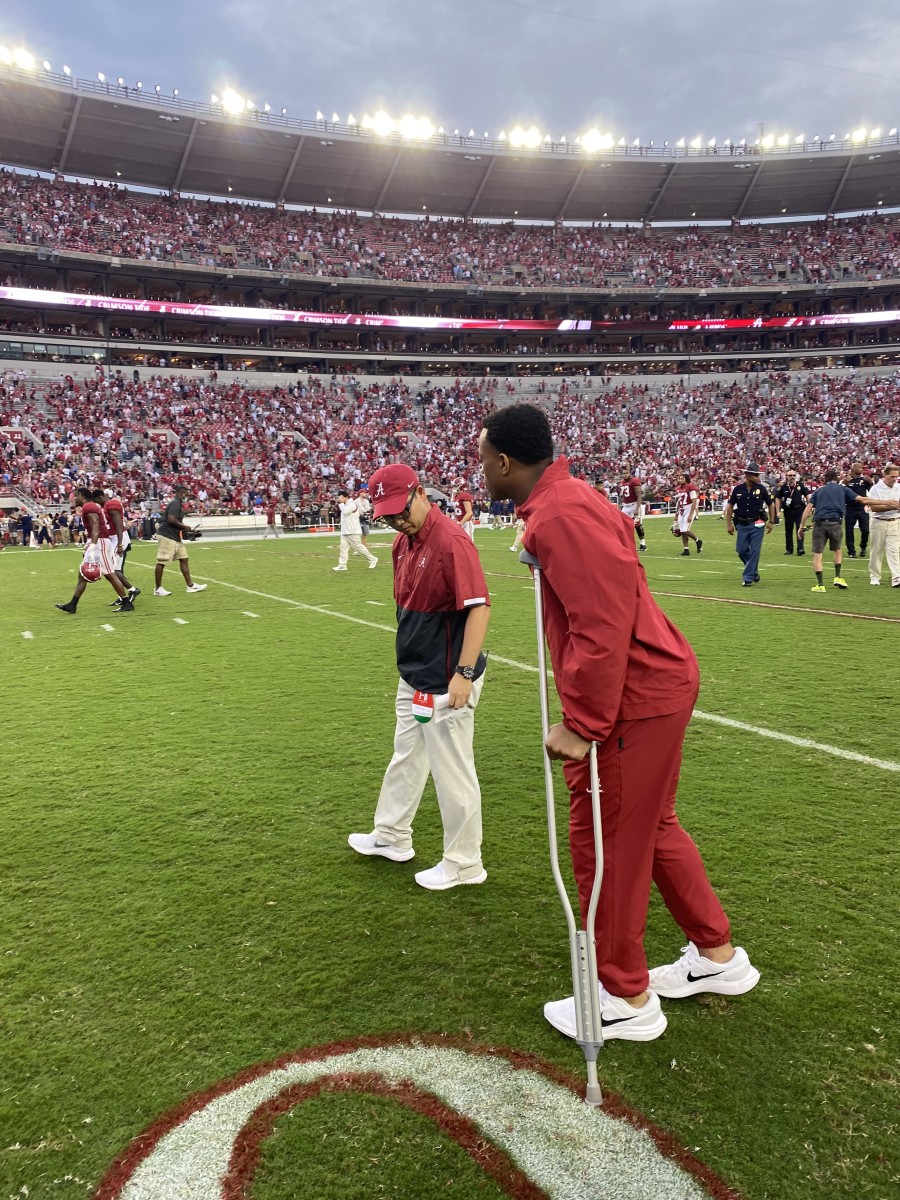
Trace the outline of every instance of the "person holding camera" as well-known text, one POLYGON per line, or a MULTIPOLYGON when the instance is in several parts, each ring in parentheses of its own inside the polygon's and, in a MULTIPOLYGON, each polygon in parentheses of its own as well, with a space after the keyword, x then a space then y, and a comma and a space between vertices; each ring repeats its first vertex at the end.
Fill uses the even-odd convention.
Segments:
POLYGON ((166 597, 172 594, 162 586, 163 571, 168 563, 177 560, 186 584, 186 591, 190 593, 202 592, 208 585, 194 583, 190 573, 188 555, 183 539, 193 533, 194 529, 184 523, 184 498, 189 490, 184 484, 177 484, 173 489, 173 497, 166 506, 157 527, 157 556, 155 570, 155 585, 154 596, 166 597))

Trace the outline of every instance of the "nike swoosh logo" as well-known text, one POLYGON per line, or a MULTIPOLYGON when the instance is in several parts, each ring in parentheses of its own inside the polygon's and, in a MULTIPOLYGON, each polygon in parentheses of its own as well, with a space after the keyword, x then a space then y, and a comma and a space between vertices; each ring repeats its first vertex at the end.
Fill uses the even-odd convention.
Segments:
POLYGON ((713 978, 725 972, 720 970, 720 972, 708 973, 704 973, 696 976, 690 971, 687 976, 687 981, 691 983, 705 980, 711 978, 713 978))
POLYGON ((632 1020, 635 1017, 627 1017, 612 1019, 608 1019, 604 1017, 601 1017, 601 1023, 602 1027, 608 1027, 632 1020))

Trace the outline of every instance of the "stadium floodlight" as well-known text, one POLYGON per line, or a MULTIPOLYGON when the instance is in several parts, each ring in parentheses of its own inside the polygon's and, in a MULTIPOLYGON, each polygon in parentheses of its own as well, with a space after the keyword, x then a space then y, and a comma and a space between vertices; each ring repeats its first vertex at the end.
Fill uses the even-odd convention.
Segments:
POLYGON ((708 147, 711 148, 715 148, 716 144, 716 140, 715 138, 711 138, 708 142, 708 147))
POLYGON ((216 105, 219 103, 219 98, 217 94, 213 93, 211 96, 211 104, 216 105))
POLYGON ((5 46, 0 45, 0 64, 5 65, 11 65, 13 60, 12 55, 8 48, 5 46))
POLYGON ((889 136, 893 137, 896 136, 898 131, 896 127, 889 129, 889 136))
POLYGON ((690 144, 692 148, 697 149, 701 148, 701 138, 698 136, 693 139, 690 144))
POLYGON ((23 70, 30 71, 35 69, 36 62, 32 54, 20 46, 13 53, 13 59, 16 66, 23 70))
POLYGON ((819 135, 815 135, 813 139, 814 144, 815 143, 820 143, 821 139, 819 135))
POLYGON ((489 133, 486 129, 482 135, 484 139, 488 139, 489 137, 489 133))
POLYGON ((324 116, 322 112, 317 110, 316 114, 316 118, 315 116, 316 121, 322 121, 324 120, 324 116))
POLYGON ((456 136, 458 137, 460 132, 458 128, 454 130, 454 136, 456 136))
POLYGON ((375 115, 372 122, 372 128, 374 133, 378 136, 387 136, 392 132, 394 123, 385 111, 379 110, 375 115))
POLYGON ((771 149, 775 142, 774 135, 768 134, 761 138, 761 144, 764 149, 771 149))
POLYGON ((560 144, 564 144, 563 145, 567 144, 567 139, 565 135, 562 135, 560 139, 560 144))
POLYGON ((177 98, 179 94, 179 89, 174 87, 173 92, 173 97, 177 98))
POLYGON ((234 115, 240 114, 247 107, 247 103, 243 97, 232 88, 228 87, 222 92, 221 102, 223 109, 228 113, 234 115))
POLYGON ((48 72, 52 70, 51 64, 47 60, 43 60, 42 65, 44 70, 48 71, 48 72))
POLYGON ((355 126, 357 123, 355 116, 352 113, 348 115, 347 124, 349 126, 355 126))
POLYGON ((139 79, 136 83, 136 90, 141 90, 142 88, 142 83, 139 79))
POLYGON ((507 135, 505 131, 501 130, 498 135, 497 141, 507 141, 507 135))
POLYGON ((880 127, 876 127, 869 131, 869 139, 875 139, 880 138, 882 133, 880 127))
POLYGON ((340 122, 340 116, 335 112, 333 111, 331 121, 336 124, 340 122))
POLYGON ((71 68, 67 65, 63 65, 63 74, 68 77, 71 76, 71 68))
POLYGON ((676 146, 678 148, 685 148, 686 143, 684 136, 677 141, 676 146))
POLYGON ((639 148, 641 144, 640 138, 635 138, 632 144, 634 147, 638 147, 639 148))
POLYGON ((282 106, 281 113, 282 117, 287 115, 287 108, 282 106))
POLYGON ((724 141, 723 145, 727 148, 732 146, 732 142, 730 138, 726 138, 724 141))
POLYGON ((117 83, 119 87, 125 86, 125 82, 124 79, 121 75, 117 77, 117 83))
POLYGON ((97 76, 99 83, 106 83, 106 77, 103 72, 98 72, 97 76))
POLYGON ((597 129, 593 128, 585 133, 579 140, 584 149, 590 153, 602 150, 610 150, 614 145, 614 140, 609 133, 601 134, 597 129))
POLYGON ((162 85, 156 84, 154 88, 155 94, 159 95, 161 91, 161 86, 162 85))
POLYGON ((264 111, 267 113, 271 111, 271 107, 269 103, 267 101, 264 105, 264 111))
POLYGON ((789 142, 789 135, 785 134, 780 136, 777 140, 777 144, 780 146, 787 146, 789 142))
POLYGON ((863 127, 859 127, 852 132, 850 139, 855 143, 863 142, 867 136, 867 130, 863 127))
POLYGON ((795 144, 805 144, 805 134, 800 134, 795 137, 795 144))
POLYGON ((742 147, 746 147, 746 139, 742 138, 738 144, 742 147))

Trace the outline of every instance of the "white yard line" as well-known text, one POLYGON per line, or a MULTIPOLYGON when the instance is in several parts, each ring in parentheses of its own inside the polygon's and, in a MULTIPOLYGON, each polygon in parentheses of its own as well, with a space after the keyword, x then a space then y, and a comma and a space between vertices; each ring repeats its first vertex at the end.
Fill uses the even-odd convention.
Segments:
POLYGON ((115 628, 111 625, 107 624, 102 624, 101 627, 104 631, 109 632, 113 632, 115 628))
POLYGON ((253 612, 244 610, 241 614, 251 618, 258 619, 260 615, 253 612))
POLYGON ((178 617, 173 618, 174 623, 181 625, 186 625, 189 623, 186 620, 178 617))
MULTIPOLYGON (((804 749, 811 749, 828 755, 890 772, 900 773, 900 762, 872 757, 825 743, 797 737, 779 731, 744 723, 695 709, 693 719, 723 725, 744 733, 749 733, 804 749)), ((205 582, 294 607, 301 610, 313 612, 389 633, 395 633, 395 627, 377 623, 319 606, 311 605, 288 598, 266 593, 208 577, 196 577, 205 582)), ((492 654, 491 661, 530 673, 538 673, 536 666, 492 654)), ((895 618, 871 618, 891 621, 895 618)))
POLYGON ((30 640, 34 638, 33 632, 29 631, 22 631, 22 637, 27 640, 30 640))

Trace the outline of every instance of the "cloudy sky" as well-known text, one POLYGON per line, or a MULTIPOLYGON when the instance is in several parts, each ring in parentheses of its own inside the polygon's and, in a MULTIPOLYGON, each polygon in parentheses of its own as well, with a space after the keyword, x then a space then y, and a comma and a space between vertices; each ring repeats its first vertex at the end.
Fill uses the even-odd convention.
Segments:
POLYGON ((204 100, 229 85, 257 103, 287 107, 292 116, 314 118, 316 111, 357 116, 383 108, 396 118, 409 111, 447 127, 495 134, 516 124, 537 125, 542 134, 572 136, 591 127, 630 139, 755 138, 761 123, 769 133, 842 134, 859 126, 900 127, 900 5, 897 0, 793 0, 758 0, 753 6, 728 0, 377 0, 155 0, 147 5, 128 0, 4 0, 0 9, 0 44, 25 47, 58 70, 65 62, 78 77, 93 78, 100 71, 204 100))

